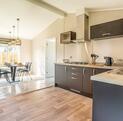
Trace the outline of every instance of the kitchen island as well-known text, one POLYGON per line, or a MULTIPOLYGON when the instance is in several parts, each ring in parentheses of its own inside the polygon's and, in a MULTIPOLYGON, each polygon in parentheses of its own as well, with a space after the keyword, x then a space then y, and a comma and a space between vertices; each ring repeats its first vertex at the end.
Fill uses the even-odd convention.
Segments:
POLYGON ((123 121, 123 69, 118 69, 114 70, 100 74, 92 76, 91 79, 92 81, 93 79, 93 121, 123 121))

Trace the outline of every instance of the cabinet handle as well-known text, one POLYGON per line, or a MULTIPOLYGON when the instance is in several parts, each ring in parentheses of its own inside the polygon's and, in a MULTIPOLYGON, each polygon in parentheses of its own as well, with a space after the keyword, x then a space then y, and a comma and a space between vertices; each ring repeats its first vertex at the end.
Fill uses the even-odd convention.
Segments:
POLYGON ((72 89, 69 90, 79 93, 81 93, 81 92, 75 89, 70 88, 72 89))
POLYGON ((106 33, 102 34, 102 36, 107 36, 112 34, 110 33, 106 33))
POLYGON ((72 67, 72 70, 76 70, 76 68, 72 67))
POLYGON ((65 73, 67 70, 65 65, 65 67, 65 73))
POLYGON ((95 75, 95 69, 93 69, 93 75, 95 75))
POLYGON ((85 68, 83 68, 83 75, 85 75, 85 68))
POLYGON ((78 79, 74 77, 70 77, 74 80, 78 79))
POLYGON ((75 73, 73 73, 71 74, 77 76, 77 74, 75 73))

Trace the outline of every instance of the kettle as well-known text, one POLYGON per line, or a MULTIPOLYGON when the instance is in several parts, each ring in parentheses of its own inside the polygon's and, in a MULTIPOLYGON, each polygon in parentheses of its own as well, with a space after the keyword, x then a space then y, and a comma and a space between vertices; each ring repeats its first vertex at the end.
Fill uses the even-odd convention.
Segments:
POLYGON ((111 65, 115 62, 114 61, 112 57, 106 57, 108 56, 104 57, 105 61, 105 65, 108 66, 113 66, 111 65))

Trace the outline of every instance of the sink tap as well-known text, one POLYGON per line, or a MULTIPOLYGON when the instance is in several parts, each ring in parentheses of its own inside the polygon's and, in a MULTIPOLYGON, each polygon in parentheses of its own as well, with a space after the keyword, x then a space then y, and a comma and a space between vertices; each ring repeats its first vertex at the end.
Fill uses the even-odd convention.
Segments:
POLYGON ((99 56, 95 54, 91 54, 92 62, 92 64, 96 65, 94 64, 96 64, 96 60, 99 56))

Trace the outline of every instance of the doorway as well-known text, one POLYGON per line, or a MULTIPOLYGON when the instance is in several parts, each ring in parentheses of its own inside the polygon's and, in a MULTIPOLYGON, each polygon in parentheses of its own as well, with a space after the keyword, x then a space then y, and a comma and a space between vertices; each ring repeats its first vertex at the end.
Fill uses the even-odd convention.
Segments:
POLYGON ((47 39, 46 42, 46 47, 45 62, 45 77, 48 78, 54 78, 55 73, 54 75, 55 69, 54 63, 56 62, 56 38, 49 38, 51 39, 47 39))

